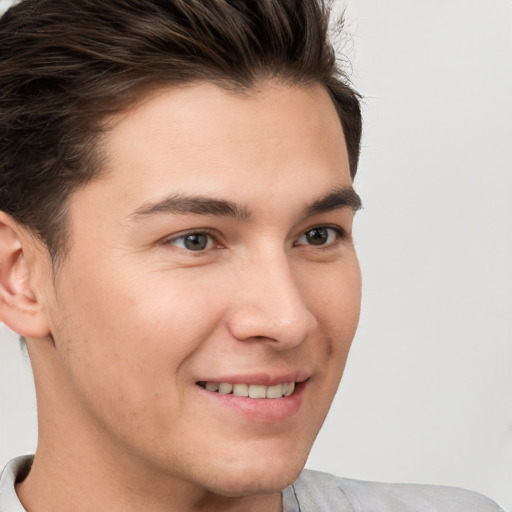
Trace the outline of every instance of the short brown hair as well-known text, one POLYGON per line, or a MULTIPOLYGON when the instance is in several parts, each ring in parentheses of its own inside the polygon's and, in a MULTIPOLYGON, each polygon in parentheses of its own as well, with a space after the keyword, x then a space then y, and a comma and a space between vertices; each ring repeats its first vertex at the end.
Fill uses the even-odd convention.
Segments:
POLYGON ((339 114, 346 140, 352 178, 356 174, 361 136, 361 116, 359 98, 338 66, 328 37, 329 11, 322 0, 24 0, 8 10, 0 20, 0 208, 28 228, 46 244, 52 259, 65 252, 67 245, 66 204, 72 192, 92 179, 102 170, 97 141, 108 116, 127 108, 147 89, 196 81, 209 81, 228 89, 247 90, 263 79, 272 78, 292 84, 321 83, 330 94, 339 114))

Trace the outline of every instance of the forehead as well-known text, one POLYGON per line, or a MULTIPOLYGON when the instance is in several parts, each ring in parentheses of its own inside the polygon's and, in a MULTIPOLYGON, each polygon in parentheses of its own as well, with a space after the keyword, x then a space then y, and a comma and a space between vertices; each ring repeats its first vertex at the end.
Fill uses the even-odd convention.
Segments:
POLYGON ((195 181, 198 186, 220 184, 223 178, 233 182, 243 174, 263 177, 266 173, 271 180, 278 180, 279 175, 284 176, 284 166, 295 166, 294 181, 305 179, 304 167, 310 165, 335 169, 343 182, 349 183, 348 160, 341 124, 332 100, 326 90, 320 85, 301 87, 270 83, 263 84, 256 90, 242 93, 227 91, 209 83, 203 83, 162 89, 146 96, 128 112, 111 119, 110 127, 103 141, 103 150, 106 156, 106 175, 122 177, 125 186, 155 187, 154 181, 173 179, 177 188, 182 180, 195 181))

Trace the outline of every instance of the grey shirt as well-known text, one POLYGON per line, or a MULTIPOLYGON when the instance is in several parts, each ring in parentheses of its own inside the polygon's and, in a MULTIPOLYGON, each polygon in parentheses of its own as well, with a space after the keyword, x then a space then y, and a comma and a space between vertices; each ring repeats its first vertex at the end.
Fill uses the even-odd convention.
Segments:
MULTIPOLYGON (((336 477, 326 473, 304 470, 298 480, 283 492, 283 512, 504 512, 498 505, 481 495, 470 491, 448 487, 407 484, 388 484, 360 481, 336 477)), ((33 457, 26 456, 14 459, 5 468, 0 477, 0 512, 26 512, 18 499, 15 489, 15 481, 27 474, 33 457)))

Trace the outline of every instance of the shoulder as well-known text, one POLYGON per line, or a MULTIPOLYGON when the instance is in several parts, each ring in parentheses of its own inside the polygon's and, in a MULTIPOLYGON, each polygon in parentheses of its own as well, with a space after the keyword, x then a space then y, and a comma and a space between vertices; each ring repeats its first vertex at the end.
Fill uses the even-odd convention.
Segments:
POLYGON ((326 473, 304 470, 298 480, 294 483, 293 488, 302 510, 324 512, 467 512, 503 512, 499 506, 487 498, 477 493, 457 488, 441 486, 410 484, 391 484, 356 480, 337 477, 326 473))

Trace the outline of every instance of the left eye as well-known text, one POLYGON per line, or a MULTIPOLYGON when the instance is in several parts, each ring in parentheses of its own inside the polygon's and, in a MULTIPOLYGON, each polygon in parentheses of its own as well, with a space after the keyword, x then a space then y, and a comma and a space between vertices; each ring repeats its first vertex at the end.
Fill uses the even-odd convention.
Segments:
POLYGON ((334 228, 330 227, 315 227, 303 233, 301 237, 297 240, 296 245, 314 245, 318 246, 323 245, 329 245, 335 242, 341 235, 340 231, 334 228))
POLYGON ((167 244, 182 248, 191 251, 199 252, 211 248, 214 242, 211 236, 207 233, 198 232, 196 233, 191 233, 183 235, 168 241, 167 244))

